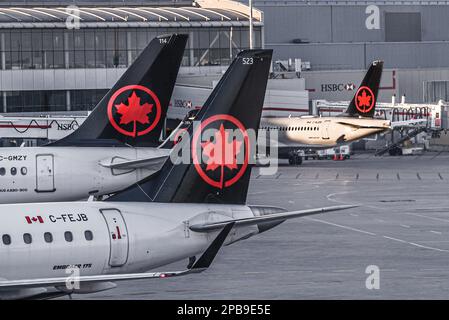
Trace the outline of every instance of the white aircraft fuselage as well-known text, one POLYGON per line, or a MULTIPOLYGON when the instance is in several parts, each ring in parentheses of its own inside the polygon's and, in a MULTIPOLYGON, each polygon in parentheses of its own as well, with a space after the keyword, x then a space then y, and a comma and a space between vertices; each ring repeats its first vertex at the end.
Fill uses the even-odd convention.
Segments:
POLYGON ((357 117, 307 117, 295 118, 263 118, 260 127, 265 130, 278 130, 278 145, 280 149, 285 148, 289 148, 293 149, 298 148, 322 149, 329 148, 361 139, 377 133, 383 132, 391 128, 389 120, 357 117))
MULTIPOLYGON (((196 255, 204 251, 219 232, 192 232, 187 226, 194 224, 252 217, 259 215, 258 211, 242 205, 218 205, 144 203, 100 202, 93 201, 74 203, 53 203, 18 205, 0 205, 0 267, 0 280, 11 280, 68 277, 67 268, 79 267, 79 276, 142 272, 196 255)), ((236 228, 228 235, 225 245, 258 233, 258 227, 254 225, 236 228)), ((0 288, 0 298, 20 298, 37 293, 32 287, 23 291, 6 291, 0 288)))
POLYGON ((0 203, 20 203, 58 201, 73 201, 86 199, 91 195, 98 196, 108 194, 122 189, 150 175, 158 170, 162 164, 143 166, 136 168, 131 167, 122 169, 111 168, 110 164, 127 161, 135 161, 141 159, 162 158, 168 155, 168 150, 152 148, 110 147, 28 147, 26 148, 1 148, 0 157, 0 203))

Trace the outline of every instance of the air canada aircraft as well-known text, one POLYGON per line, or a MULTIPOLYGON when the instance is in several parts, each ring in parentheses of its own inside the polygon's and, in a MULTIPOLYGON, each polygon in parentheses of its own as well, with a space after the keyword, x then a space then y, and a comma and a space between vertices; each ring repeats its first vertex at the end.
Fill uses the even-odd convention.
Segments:
POLYGON ((288 219, 354 207, 348 205, 288 212, 281 208, 245 205, 251 172, 250 152, 252 140, 247 139, 249 132, 257 132, 259 124, 272 54, 272 50, 247 50, 240 53, 227 70, 196 117, 201 122, 199 126, 191 125, 185 130, 191 138, 190 163, 174 163, 170 156, 156 174, 130 186, 101 201, 23 204, 0 204, 0 297, 4 299, 35 298, 47 298, 76 293, 90 293, 110 289, 116 286, 115 282, 122 280, 164 278, 200 272, 208 268, 221 247, 250 237, 272 228, 288 219), (146 272, 153 269, 184 259, 189 262, 185 270, 169 272, 146 272), (214 157, 209 144, 217 144, 217 150, 231 151, 231 156, 214 157), (237 163, 233 155, 244 154, 244 161, 237 163), (230 136, 228 131, 238 130, 242 135, 230 136), (195 156, 205 156, 205 161, 195 161, 195 156), (215 132, 211 137, 205 132, 215 132))
POLYGON ((83 123, 75 132, 59 140, 41 147, 11 148, 2 148, 0 154, 0 203, 13 203, 59 201, 71 201, 85 199, 90 196, 99 197, 122 189, 152 174, 160 169, 170 150, 158 147, 169 103, 186 44, 187 35, 175 35, 154 38, 108 93, 102 99, 83 123))
POLYGON ((391 129, 391 124, 389 120, 377 119, 373 118, 375 111, 377 96, 383 68, 383 61, 374 61, 369 68, 360 86, 356 92, 345 113, 339 115, 334 117, 327 117, 309 116, 285 118, 262 118, 261 129, 269 131, 274 130, 278 130, 278 139, 277 141, 279 158, 284 158, 289 159, 289 164, 302 164, 302 159, 299 150, 310 149, 326 149, 358 140, 374 134, 383 132, 391 129))

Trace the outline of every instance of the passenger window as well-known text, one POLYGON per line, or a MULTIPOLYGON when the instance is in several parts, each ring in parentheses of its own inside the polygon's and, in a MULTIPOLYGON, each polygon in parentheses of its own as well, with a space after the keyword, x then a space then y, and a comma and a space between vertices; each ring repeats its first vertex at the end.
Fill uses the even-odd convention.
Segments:
POLYGON ((72 242, 73 240, 73 234, 69 231, 68 231, 64 233, 64 237, 67 242, 72 242))
POLYGON ((12 167, 10 171, 11 173, 11 175, 15 176, 17 173, 17 168, 16 167, 12 167))
POLYGON ((27 173, 27 168, 26 167, 22 167, 21 169, 21 173, 22 175, 26 175, 27 173))
POLYGON ((3 167, 1 167, 0 170, 0 175, 3 176, 6 174, 6 169, 3 167))
POLYGON ((25 244, 31 244, 32 242, 32 238, 31 234, 27 233, 26 233, 24 234, 23 235, 23 239, 25 244))
POLYGON ((47 232, 45 233, 44 234, 44 238, 45 242, 49 243, 53 242, 53 237, 51 233, 47 232))
POLYGON ((88 241, 92 241, 93 239, 93 234, 90 230, 86 230, 88 231, 85 231, 84 236, 85 234, 85 239, 88 241))
POLYGON ((11 239, 10 235, 6 234, 2 236, 2 240, 4 245, 10 245, 11 243, 11 239))

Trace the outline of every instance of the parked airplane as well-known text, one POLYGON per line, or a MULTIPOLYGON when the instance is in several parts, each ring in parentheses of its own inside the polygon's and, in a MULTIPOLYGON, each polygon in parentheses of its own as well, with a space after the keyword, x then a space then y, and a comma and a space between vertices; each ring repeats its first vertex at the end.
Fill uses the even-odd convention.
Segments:
POLYGON ((104 201, 0 205, 0 297, 6 299, 35 297, 46 298, 67 294, 97 292, 115 287, 113 281, 173 277, 202 271, 208 268, 221 246, 245 239, 272 228, 285 220, 325 212, 346 209, 353 206, 340 206, 288 212, 281 208, 245 205, 251 170, 249 160, 252 140, 246 138, 250 133, 258 130, 272 53, 272 50, 248 50, 240 53, 227 70, 196 118, 202 122, 200 126, 190 125, 187 130, 191 140, 190 163, 174 164, 169 158, 157 174, 119 192, 104 201), (188 268, 181 271, 144 273, 148 270, 189 258, 188 268), (216 150, 226 150, 224 157, 215 157, 210 144, 216 144, 216 150), (244 154, 242 163, 235 162, 234 155, 244 154), (235 137, 228 135, 228 130, 236 130, 241 133, 235 137), (194 162, 195 156, 205 156, 205 162, 194 162), (206 132, 214 132, 213 136, 204 137, 206 132), (202 253, 199 259, 194 258, 202 253))
POLYGON ((155 38, 98 104, 89 116, 77 130, 65 138, 41 147, 17 148, 0 148, 0 203, 13 203, 81 200, 93 195, 97 197, 120 190, 152 174, 160 169, 170 150, 157 148, 163 127, 170 99, 177 76, 187 39, 187 35, 172 35, 155 38))
POLYGON ((305 116, 297 118, 262 118, 261 129, 269 131, 272 130, 278 130, 278 139, 277 141, 279 158, 289 159, 289 164, 302 164, 302 159, 300 150, 309 149, 326 149, 361 139, 374 134, 383 132, 391 129, 390 120, 373 119, 377 97, 383 66, 383 61, 374 61, 367 72, 360 86, 356 92, 345 113, 334 117, 305 116))

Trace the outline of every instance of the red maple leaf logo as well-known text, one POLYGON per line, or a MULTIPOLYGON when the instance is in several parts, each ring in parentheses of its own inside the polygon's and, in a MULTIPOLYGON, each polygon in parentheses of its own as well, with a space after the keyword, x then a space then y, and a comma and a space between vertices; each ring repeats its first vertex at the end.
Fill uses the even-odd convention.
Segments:
POLYGON ((367 95, 365 90, 363 90, 362 94, 357 97, 359 106, 370 107, 371 95, 367 95))
POLYGON ((145 103, 141 105, 140 102, 141 98, 137 96, 136 91, 135 93, 134 89, 130 97, 128 97, 128 106, 121 102, 119 105, 115 105, 116 109, 117 109, 117 113, 121 115, 120 123, 125 125, 133 122, 134 124, 133 136, 136 137, 136 128, 137 122, 144 124, 148 124, 150 123, 149 119, 148 114, 152 112, 153 104, 145 103))
POLYGON ((210 141, 201 143, 203 149, 203 153, 209 158, 204 162, 207 164, 206 171, 213 171, 217 169, 217 168, 221 168, 221 173, 220 184, 223 188, 224 176, 224 169, 225 167, 231 170, 238 169, 237 162, 237 156, 241 151, 241 147, 244 142, 233 139, 230 141, 230 134, 224 128, 223 124, 221 124, 220 129, 215 132, 214 137, 214 142, 210 141))

